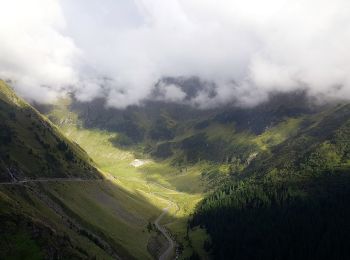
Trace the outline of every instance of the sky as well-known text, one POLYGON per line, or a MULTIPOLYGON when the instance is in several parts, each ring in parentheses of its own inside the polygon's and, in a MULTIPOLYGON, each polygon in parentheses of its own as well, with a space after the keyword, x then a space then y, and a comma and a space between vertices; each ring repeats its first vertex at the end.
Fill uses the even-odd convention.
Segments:
POLYGON ((89 101, 97 97, 105 97, 109 106, 120 108, 142 103, 144 99, 152 99, 156 87, 162 91, 161 99, 170 102, 188 103, 201 108, 214 107, 233 102, 245 106, 252 106, 266 100, 272 91, 286 92, 302 89, 310 95, 323 99, 350 99, 350 1, 344 0, 155 0, 0 0, 0 78, 11 81, 16 90, 24 97, 38 102, 49 103, 71 91, 82 101, 89 101), (204 85, 215 87, 215 95, 205 87, 190 99, 186 99, 185 91, 176 84, 160 81, 166 77, 198 77, 204 85))

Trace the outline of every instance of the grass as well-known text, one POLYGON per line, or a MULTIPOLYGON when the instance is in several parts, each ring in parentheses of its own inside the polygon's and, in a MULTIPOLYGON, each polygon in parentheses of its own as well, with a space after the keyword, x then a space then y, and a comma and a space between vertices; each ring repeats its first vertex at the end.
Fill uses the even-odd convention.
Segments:
POLYGON ((288 120, 284 121, 273 127, 269 129, 260 135, 253 139, 256 143, 262 150, 266 150, 270 147, 281 143, 291 136, 292 134, 296 133, 299 127, 302 122, 303 118, 289 118, 288 120))
POLYGON ((190 244, 186 239, 187 219, 194 209, 196 204, 203 198, 205 186, 201 179, 201 166, 194 166, 181 171, 177 168, 171 166, 169 161, 158 162, 150 160, 150 162, 140 167, 134 167, 129 164, 135 159, 135 155, 129 151, 123 150, 114 146, 112 140, 116 138, 118 134, 96 129, 83 129, 76 115, 67 110, 67 103, 59 103, 63 105, 57 107, 48 114, 49 118, 61 123, 59 127, 66 137, 78 144, 83 148, 94 161, 101 171, 108 176, 112 176, 113 185, 102 187, 108 191, 108 198, 103 195, 93 186, 84 186, 76 188, 71 187, 67 190, 67 185, 50 188, 56 190, 54 195, 61 198, 67 206, 91 225, 107 234, 135 257, 139 259, 146 259, 150 257, 146 247, 151 234, 147 232, 146 225, 156 219, 164 208, 169 207, 169 213, 162 221, 181 244, 185 245, 185 256, 190 256, 192 252, 190 244), (68 120, 59 120, 63 116, 68 120))
POLYGON ((33 256, 33 259, 44 259, 44 250, 49 247, 55 248, 55 245, 62 243, 57 249, 61 251, 66 255, 71 255, 74 253, 82 258, 81 251, 91 256, 95 256, 99 259, 110 259, 110 256, 103 250, 90 240, 74 231, 63 221, 62 216, 57 213, 40 199, 35 192, 36 188, 23 186, 0 186, 0 216, 4 225, 0 225, 1 233, 7 235, 0 240, 0 248, 6 250, 1 252, 6 255, 6 259, 27 259, 17 256, 22 255, 33 256), (39 241, 32 241, 32 232, 30 226, 33 226, 39 236, 39 241), (6 252, 9 248, 5 241, 11 242, 12 249, 11 252, 6 252), (79 248, 78 252, 69 246, 69 240, 76 249, 79 248), (40 243, 40 250, 36 247, 39 247, 38 243, 40 243), (21 218, 17 218, 20 214, 21 218), (67 241, 67 236, 70 239, 67 241))
POLYGON ((6 234, 2 236, 2 240, 5 240, 8 246, 6 251, 0 253, 0 257, 4 259, 6 259, 5 258, 10 260, 15 259, 22 259, 26 260, 35 259, 42 259, 44 258, 37 243, 32 239, 30 237, 28 234, 22 231, 18 231, 17 233, 13 234, 6 234))
POLYGON ((201 259, 206 260, 206 259, 210 259, 210 257, 207 251, 204 250, 203 246, 206 241, 210 242, 210 238, 205 229, 203 229, 199 227, 195 227, 194 229, 190 229, 189 236, 190 239, 193 247, 201 259))
POLYGON ((0 177, 4 179, 8 179, 6 171, 10 165, 16 165, 16 169, 17 173, 22 173, 16 178, 32 177, 30 178, 45 177, 51 177, 82 176, 97 178, 99 174, 92 165, 89 157, 78 145, 71 142, 64 136, 60 132, 53 124, 27 103, 16 95, 7 84, 0 80, 0 154, 3 159, 0 162, 0 177), (60 150, 59 145, 63 145, 60 150))
POLYGON ((150 204, 148 199, 136 193, 132 194, 108 182, 97 183, 95 182, 79 183, 49 184, 49 191, 57 198, 77 216, 93 230, 97 232, 102 232, 107 238, 107 240, 112 241, 116 248, 124 249, 137 259, 151 259, 146 247, 150 235, 146 230, 147 223, 155 218, 161 211, 150 204))

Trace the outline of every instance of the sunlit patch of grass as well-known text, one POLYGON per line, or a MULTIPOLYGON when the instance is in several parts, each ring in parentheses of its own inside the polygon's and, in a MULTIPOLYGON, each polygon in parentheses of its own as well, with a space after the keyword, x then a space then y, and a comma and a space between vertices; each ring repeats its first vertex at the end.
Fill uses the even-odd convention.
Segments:
MULTIPOLYGON (((110 141, 113 134, 105 132, 94 130, 79 129, 73 126, 64 128, 64 133, 85 149, 101 169, 103 171, 115 177, 115 183, 124 189, 130 194, 134 194, 135 198, 142 197, 147 201, 147 205, 154 206, 150 208, 144 208, 140 207, 138 213, 132 211, 136 202, 131 197, 119 197, 118 202, 123 205, 123 211, 138 215, 150 221, 154 221, 163 208, 169 207, 169 215, 162 221, 169 224, 169 228, 174 235, 181 240, 186 234, 187 219, 190 212, 192 212, 197 202, 202 198, 202 194, 200 193, 203 189, 202 185, 193 185, 193 183, 200 183, 200 171, 194 167, 182 172, 166 163, 152 162, 137 168, 129 165, 135 158, 132 153, 116 148, 110 141), (191 193, 197 193, 193 196, 191 193)), ((102 223, 106 232, 109 233, 113 230, 116 240, 120 235, 119 242, 126 248, 132 252, 136 252, 137 256, 144 258, 147 242, 149 238, 148 233, 144 233, 145 226, 141 226, 137 229, 130 229, 130 225, 121 222, 116 218, 112 218, 109 223, 102 223), (118 229, 111 228, 109 230, 104 226, 111 225, 114 220, 114 225, 119 225, 118 229), (124 236, 125 232, 131 236, 124 236), (142 250, 135 250, 141 246, 142 250), (139 239, 131 239, 137 237, 139 239)), ((79 215, 85 215, 92 222, 97 218, 102 217, 80 212, 79 215)), ((79 210, 78 205, 84 202, 76 202, 75 210, 79 210)), ((106 211, 108 208, 102 209, 100 207, 95 211, 106 211)))
MULTIPOLYGON (((140 167, 136 168, 129 164, 134 159, 133 155, 129 156, 121 157, 110 160, 102 156, 94 156, 92 152, 90 155, 98 165, 103 165, 101 169, 116 177, 115 182, 132 194, 139 196, 143 196, 147 201, 147 203, 155 207, 151 209, 146 209, 140 212, 141 215, 153 214, 154 217, 149 220, 154 221, 158 212, 164 208, 169 208, 169 213, 162 221, 176 237, 178 241, 188 245, 184 240, 183 242, 186 233, 187 221, 189 214, 193 211, 195 206, 203 196, 201 192, 203 189, 200 179, 200 172, 195 166, 182 172, 166 163, 152 162, 140 167)), ((113 147, 106 145, 106 149, 98 148, 119 155, 126 152, 113 147)), ((143 239, 132 243, 125 242, 126 247, 133 248, 139 243, 139 245, 145 244, 143 239)), ((133 201, 127 198, 120 199, 125 205, 129 204, 133 204, 133 201)), ((130 232, 135 236, 139 236, 140 232, 130 232)), ((88 144, 82 142, 79 144, 83 147, 88 144)), ((100 147, 104 145, 104 142, 99 142, 100 147)), ((79 140, 85 140, 84 137, 79 140)))
POLYGON ((267 130, 263 133, 255 138, 254 140, 259 147, 263 150, 267 150, 269 147, 280 144, 292 135, 297 132, 298 129, 303 119, 304 118, 291 118, 267 130))

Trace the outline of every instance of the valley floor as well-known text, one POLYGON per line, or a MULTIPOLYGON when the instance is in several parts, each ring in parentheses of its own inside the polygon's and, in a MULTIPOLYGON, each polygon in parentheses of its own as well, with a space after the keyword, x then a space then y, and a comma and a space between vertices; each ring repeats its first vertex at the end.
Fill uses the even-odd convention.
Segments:
MULTIPOLYGON (((184 170, 177 169, 164 162, 157 162, 147 159, 136 158, 132 153, 117 148, 109 141, 114 135, 110 133, 92 130, 79 129, 74 126, 66 126, 61 128, 69 138, 84 148, 109 180, 118 188, 124 189, 127 194, 128 198, 119 198, 118 203, 122 209, 118 210, 118 218, 124 220, 118 224, 125 226, 125 230, 117 230, 115 234, 121 245, 138 259, 155 258, 165 259, 174 258, 175 252, 180 259, 190 257, 194 250, 201 252, 202 244, 206 238, 205 232, 196 232, 197 235, 191 236, 191 231, 187 227, 187 221, 197 204, 203 197, 203 193, 206 184, 200 178, 200 169, 195 167, 184 170), (154 237, 162 233, 163 237, 163 250, 159 252, 151 246, 147 246, 154 237), (135 209, 138 198, 143 198, 148 208, 135 209), (135 226, 135 222, 137 227, 129 230, 128 226, 135 226), (192 243, 191 238, 197 240, 192 243), (196 250, 195 246, 201 249, 196 250), (125 238, 125 233, 129 239, 125 238), (168 247, 164 247, 167 243, 168 247)), ((108 207, 115 208, 114 201, 109 201, 101 197, 96 199, 103 203, 110 203, 108 207)))

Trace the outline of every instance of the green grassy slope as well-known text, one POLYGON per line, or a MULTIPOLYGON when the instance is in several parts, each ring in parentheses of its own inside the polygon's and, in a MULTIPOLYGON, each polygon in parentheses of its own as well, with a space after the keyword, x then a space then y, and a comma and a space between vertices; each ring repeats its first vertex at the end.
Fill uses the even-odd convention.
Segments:
POLYGON ((72 177, 101 178, 88 155, 76 144, 71 142, 60 133, 57 128, 41 115, 36 110, 23 100, 17 96, 5 82, 0 81, 0 179, 4 181, 20 180, 26 178, 63 177, 72 177))
POLYGON ((162 208, 168 205, 164 200, 132 189, 125 189, 108 175, 104 177, 97 169, 87 153, 76 143, 72 142, 64 135, 48 120, 15 94, 2 80, 0 86, 0 116, 1 120, 0 137, 1 144, 0 149, 0 217, 1 221, 0 230, 2 237, 0 244, 0 259, 90 259, 95 257, 99 259, 109 259, 119 257, 130 259, 152 259, 151 255, 147 249, 147 243, 149 239, 156 232, 147 232, 147 225, 161 213, 162 208))
POLYGON ((95 256, 100 259, 112 259, 111 255, 106 250, 95 236, 91 235, 87 229, 78 224, 73 224, 72 219, 64 214, 59 206, 42 194, 43 190, 35 185, 21 186, 0 186, 0 193, 1 197, 0 202, 0 216, 2 223, 0 228, 2 236, 0 243, 1 252, 0 259, 55 259, 59 258, 70 259, 82 259, 95 256))
MULTIPOLYGON (((0 245, 3 250, 10 244, 17 239, 17 234, 24 234, 23 243, 31 243, 36 244, 42 257, 51 258, 51 254, 55 254, 60 257, 67 258, 70 254, 76 258, 90 258, 95 256, 99 259, 109 259, 117 256, 127 259, 153 259, 147 248, 149 239, 156 234, 155 230, 150 232, 147 229, 147 225, 156 219, 161 213, 162 208, 168 206, 167 201, 153 196, 141 190, 135 191, 125 189, 113 181, 105 180, 96 181, 91 180, 82 182, 56 181, 41 183, 29 183, 25 185, 0 185, 1 205, 1 211, 0 216, 3 221, 1 229, 6 236, 0 245), (67 240, 66 245, 62 240, 67 240)), ((26 254, 25 250, 13 244, 13 250, 4 252, 3 256, 13 257, 17 251, 26 254)), ((173 218, 169 216, 169 221, 174 222, 173 218)))
POLYGON ((65 214, 62 208, 48 197, 42 187, 50 184, 50 180, 54 178, 69 182, 71 177, 76 178, 80 181, 93 181, 101 180, 102 176, 95 167, 92 161, 85 151, 62 135, 56 127, 27 103, 16 95, 10 87, 0 80, 0 195, 0 210, 1 226, 0 259, 84 258, 95 255, 105 259, 110 258, 113 254, 107 250, 107 242, 104 247, 97 238, 89 235, 88 230, 79 223, 73 225, 70 218, 64 218, 65 214), (40 182, 29 182, 21 183, 16 181, 30 180, 34 179, 40 182))

